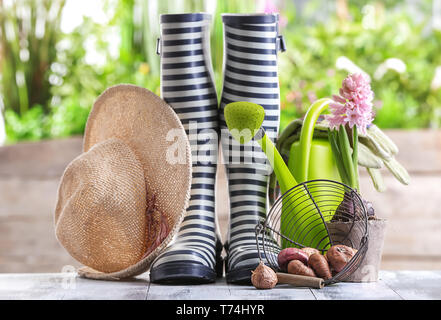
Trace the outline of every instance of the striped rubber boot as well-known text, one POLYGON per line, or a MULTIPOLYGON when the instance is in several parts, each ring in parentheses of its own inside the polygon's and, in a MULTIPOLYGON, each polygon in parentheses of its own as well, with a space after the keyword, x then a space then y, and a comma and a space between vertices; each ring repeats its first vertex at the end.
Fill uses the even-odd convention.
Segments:
POLYGON ((161 57, 161 94, 163 99, 174 109, 181 121, 189 137, 193 160, 193 176, 190 201, 185 217, 175 240, 153 263, 150 272, 150 281, 160 283, 207 283, 216 281, 217 275, 222 276, 223 262, 220 256, 222 245, 216 230, 215 215, 215 181, 218 146, 218 103, 214 84, 209 42, 211 15, 202 13, 193 14, 171 14, 161 15, 161 37, 158 41, 158 50, 161 57))
MULTIPOLYGON (((266 157, 256 142, 252 141, 243 146, 238 146, 229 133, 225 134, 226 126, 223 110, 226 104, 238 101, 247 101, 256 103, 265 108, 265 119, 262 125, 270 139, 275 142, 278 133, 280 109, 278 76, 277 69, 277 52, 284 49, 283 38, 278 36, 278 15, 274 14, 264 15, 240 15, 222 14, 224 29, 224 78, 220 112, 220 120, 222 149, 226 165, 230 203, 230 217, 229 236, 225 248, 227 253, 226 264, 226 277, 228 283, 250 283, 251 273, 259 263, 259 256, 256 244, 255 227, 260 221, 266 217, 268 180, 271 170, 266 162, 266 157), (254 150, 251 160, 249 152, 251 146, 254 150)), ((265 243, 269 246, 278 245, 273 243, 265 243)))

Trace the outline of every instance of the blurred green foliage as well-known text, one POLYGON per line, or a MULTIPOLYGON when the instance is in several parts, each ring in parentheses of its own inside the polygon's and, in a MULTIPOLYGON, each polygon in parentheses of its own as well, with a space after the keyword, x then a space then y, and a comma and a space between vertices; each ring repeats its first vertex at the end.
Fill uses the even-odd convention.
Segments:
POLYGON ((27 139, 38 139, 44 136, 43 119, 45 114, 50 112, 48 107, 51 96, 51 86, 48 71, 52 63, 56 60, 57 51, 55 47, 61 36, 58 30, 60 26, 60 16, 65 0, 44 0, 38 2, 27 0, 10 3, 8 8, 0 1, 0 88, 2 104, 5 108, 6 132, 9 139, 13 141, 18 138, 27 139))
MULTIPOLYGON (((111 17, 107 24, 99 24, 86 16, 76 29, 69 33, 63 33, 59 27, 64 0, 18 0, 8 7, 0 0, 0 93, 3 101, 8 143, 24 140, 34 140, 82 134, 90 108, 98 95, 108 87, 120 83, 131 83, 145 87, 159 94, 159 57, 155 54, 156 40, 159 34, 158 15, 164 13, 215 11, 211 37, 212 57, 218 93, 222 88, 222 66, 223 50, 221 13, 251 13, 257 11, 256 2, 251 0, 225 1, 190 0, 178 2, 170 0, 103 0, 104 11, 111 17), (91 63, 87 57, 91 50, 99 60, 91 63)), ((432 28, 432 1, 413 2, 413 7, 402 1, 287 1, 274 1, 281 14, 280 29, 285 38, 288 50, 279 56, 279 67, 282 113, 281 128, 296 117, 302 116, 313 100, 336 93, 344 77, 355 68, 360 68, 372 77, 372 86, 376 95, 376 124, 383 128, 415 128, 438 127, 441 123, 441 88, 433 84, 437 66, 441 66, 441 31, 432 28), (415 19, 417 11, 421 17, 415 19)))
POLYGON ((287 42, 288 51, 280 56, 280 72, 283 114, 281 127, 284 127, 291 119, 302 115, 312 100, 337 93, 343 79, 353 67, 350 62, 372 76, 372 87, 376 96, 376 124, 383 128, 414 128, 437 127, 441 124, 441 88, 431 88, 437 65, 441 66, 441 32, 430 28, 432 10, 431 1, 422 1, 418 3, 418 8, 409 8, 402 2, 389 3, 389 8, 380 1, 370 1, 368 5, 360 6, 353 4, 347 8, 347 14, 329 16, 326 20, 310 26, 303 16, 294 18, 297 22, 288 24, 283 32, 287 42), (415 9, 423 13, 425 18, 417 23, 412 16, 415 9))

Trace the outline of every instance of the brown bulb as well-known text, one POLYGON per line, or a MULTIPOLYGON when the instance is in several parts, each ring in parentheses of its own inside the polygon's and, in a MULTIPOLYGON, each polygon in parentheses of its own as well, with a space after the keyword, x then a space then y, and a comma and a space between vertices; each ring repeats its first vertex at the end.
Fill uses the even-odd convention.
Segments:
POLYGON ((254 286, 258 289, 269 289, 274 288, 277 283, 277 276, 275 272, 269 267, 267 266, 261 261, 257 267, 254 271, 252 271, 251 281, 254 286))
POLYGON ((356 254, 357 250, 347 246, 343 245, 334 245, 327 251, 326 256, 327 259, 330 265, 335 272, 340 272, 352 258, 355 254, 356 254))

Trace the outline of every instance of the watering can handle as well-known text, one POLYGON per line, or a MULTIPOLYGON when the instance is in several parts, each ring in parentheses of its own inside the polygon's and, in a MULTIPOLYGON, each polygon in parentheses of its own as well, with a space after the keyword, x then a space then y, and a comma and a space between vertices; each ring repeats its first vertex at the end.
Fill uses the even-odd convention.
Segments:
POLYGON ((300 152, 297 153, 297 157, 295 162, 298 169, 298 174, 297 181, 300 183, 304 182, 308 180, 308 173, 310 154, 311 147, 315 126, 318 118, 323 111, 328 108, 329 104, 332 100, 328 98, 324 98, 318 100, 311 105, 306 114, 304 119, 302 128, 301 130, 299 143, 300 145, 300 152))

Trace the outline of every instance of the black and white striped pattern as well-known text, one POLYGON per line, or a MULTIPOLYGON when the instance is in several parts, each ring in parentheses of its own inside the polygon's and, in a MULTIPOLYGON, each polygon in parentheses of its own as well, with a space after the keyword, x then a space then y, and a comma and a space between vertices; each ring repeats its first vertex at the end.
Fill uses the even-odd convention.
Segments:
POLYGON ((216 264, 222 247, 216 234, 215 213, 215 181, 217 156, 218 112, 218 104, 214 83, 210 52, 209 39, 211 16, 207 14, 198 13, 196 14, 183 14, 161 15, 161 37, 159 45, 161 57, 161 96, 172 107, 179 117, 189 137, 193 158, 193 174, 190 203, 185 217, 174 243, 153 262, 150 275, 153 282, 180 282, 188 280, 195 282, 210 282, 216 279, 216 264), (208 157, 200 158, 202 149, 208 157), (215 252, 219 251, 217 258, 215 252))
MULTIPOLYGON (((221 101, 220 120, 220 126, 223 133, 226 127, 223 111, 226 104, 238 101, 249 101, 263 106, 265 110, 265 119, 262 126, 272 141, 276 140, 278 132, 280 111, 278 74, 277 69, 277 52, 279 47, 278 28, 278 18, 277 14, 265 15, 234 15, 226 14, 222 15, 224 26, 224 81, 221 101)), ((268 166, 265 162, 266 157, 256 142, 252 141, 244 146, 238 146, 230 135, 222 134, 222 148, 226 164, 229 187, 230 205, 230 220, 229 239, 226 245, 227 253, 227 262, 226 269, 228 282, 239 282, 250 281, 251 271, 260 263, 256 245, 255 228, 259 221, 265 218, 267 209, 268 166), (251 146, 254 151, 252 161, 246 160, 244 153, 251 146), (231 160, 237 159, 231 156, 237 149, 241 150, 240 164, 231 160)))

